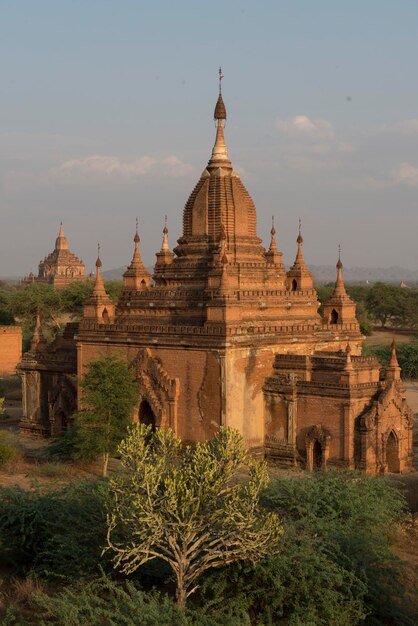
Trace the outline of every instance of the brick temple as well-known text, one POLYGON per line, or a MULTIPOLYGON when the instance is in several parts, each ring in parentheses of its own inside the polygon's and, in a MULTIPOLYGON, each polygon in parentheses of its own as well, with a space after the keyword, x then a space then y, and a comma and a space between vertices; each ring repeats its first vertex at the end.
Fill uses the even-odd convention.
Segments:
POLYGON ((62 223, 61 223, 58 236, 56 240, 54 250, 39 262, 38 275, 36 276, 31 272, 21 281, 28 284, 35 283, 45 283, 50 284, 56 287, 62 287, 76 281, 86 280, 85 269, 84 262, 77 257, 69 248, 68 240, 65 236, 62 223))
POLYGON ((71 423, 77 403, 77 379, 100 354, 119 354, 127 361, 138 384, 138 403, 132 418, 157 427, 170 427, 186 442, 196 442, 211 437, 222 424, 240 430, 248 448, 279 463, 315 469, 330 467, 358 468, 369 473, 406 472, 412 468, 412 413, 407 405, 394 345, 390 367, 383 374, 375 358, 361 356, 362 339, 354 305, 344 287, 342 261, 338 259, 335 289, 320 316, 318 298, 303 253, 303 238, 299 225, 294 262, 286 272, 273 223, 269 247, 265 249, 257 233, 255 204, 229 159, 224 137, 226 109, 220 92, 215 109, 216 137, 210 158, 183 210, 183 233, 171 251, 166 224, 152 276, 141 260, 139 233, 135 233, 132 261, 123 275, 123 289, 116 307, 106 293, 101 272, 101 258, 97 259, 95 285, 91 298, 85 303, 83 319, 77 324, 70 324, 51 346, 45 346, 39 319, 31 347, 20 364, 24 398, 23 431, 56 436, 71 423))

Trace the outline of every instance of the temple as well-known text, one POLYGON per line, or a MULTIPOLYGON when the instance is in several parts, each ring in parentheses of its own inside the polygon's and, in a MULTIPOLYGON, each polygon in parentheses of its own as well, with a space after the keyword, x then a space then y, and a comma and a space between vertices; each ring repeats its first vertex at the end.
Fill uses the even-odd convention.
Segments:
POLYGON ((22 431, 56 435, 70 424, 77 401, 77 380, 100 354, 119 354, 129 365, 137 382, 138 401, 133 418, 156 427, 170 427, 186 442, 196 442, 211 437, 222 424, 239 429, 249 450, 283 464, 317 470, 332 466, 358 468, 369 473, 410 471, 412 460, 412 414, 407 405, 395 354, 392 364, 383 375, 375 358, 361 356, 362 339, 354 305, 344 287, 342 261, 338 259, 336 286, 321 315, 311 272, 304 261, 301 223, 297 234, 295 263, 286 271, 273 222, 269 247, 265 249, 257 233, 255 204, 230 160, 224 136, 226 109, 220 91, 215 109, 216 137, 210 158, 183 209, 183 233, 171 251, 165 222, 161 248, 157 253, 152 277, 141 259, 138 226, 135 233, 132 261, 123 275, 123 289, 115 307, 104 289, 99 256, 93 294, 84 305, 84 316, 77 326, 73 324, 48 348, 39 335, 19 366, 25 398, 22 431))
POLYGON ((85 269, 85 265, 69 248, 68 240, 65 236, 62 223, 61 223, 58 236, 55 243, 55 250, 40 261, 38 269, 38 275, 36 276, 31 272, 21 281, 28 284, 33 283, 47 283, 57 287, 63 287, 75 281, 86 280, 85 269))

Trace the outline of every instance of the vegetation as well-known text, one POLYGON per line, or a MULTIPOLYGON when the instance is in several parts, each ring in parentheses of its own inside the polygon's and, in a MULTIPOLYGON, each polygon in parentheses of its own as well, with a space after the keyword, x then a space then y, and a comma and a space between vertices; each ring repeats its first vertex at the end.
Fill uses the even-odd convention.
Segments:
MULTIPOLYGON (((3 565, 12 567, 14 575, 27 576, 10 583, 9 610, 0 617, 2 624, 78 626, 145 624, 149 626, 251 626, 278 624, 293 626, 345 626, 393 624, 400 626, 413 626, 417 622, 403 585, 403 565, 392 554, 390 545, 399 520, 403 518, 405 506, 402 494, 385 479, 361 476, 352 472, 329 472, 310 476, 273 480, 260 497, 261 515, 275 514, 280 518, 284 531, 280 538, 277 552, 273 551, 254 564, 247 559, 204 572, 199 580, 199 589, 191 595, 186 610, 176 607, 171 598, 170 571, 160 558, 140 568, 126 580, 119 573, 115 578, 109 550, 100 556, 106 543, 106 512, 109 481, 96 482, 76 481, 55 491, 24 491, 16 487, 0 490, 0 559, 3 565)), ((130 533, 120 528, 118 542, 129 541, 130 533)))
POLYGON ((255 461, 244 448, 242 438, 238 432, 227 428, 222 429, 210 440, 182 450, 182 443, 171 430, 159 429, 155 432, 143 425, 136 425, 130 429, 129 437, 120 444, 119 451, 124 471, 110 481, 110 490, 114 497, 108 520, 108 540, 110 548, 115 554, 114 565, 129 575, 148 561, 158 558, 168 563, 175 577, 177 603, 183 607, 187 597, 197 590, 197 580, 206 570, 244 559, 253 562, 276 551, 282 531, 277 514, 260 510, 258 504, 260 493, 268 481, 266 464, 255 461), (248 479, 241 478, 244 467, 248 472, 248 479))
POLYGON ((75 432, 77 453, 79 458, 94 459, 101 455, 103 460, 103 476, 107 475, 109 456, 116 453, 119 443, 126 434, 128 426, 131 422, 133 409, 137 401, 137 388, 126 362, 114 356, 104 356, 90 363, 89 369, 80 382, 82 397, 83 408, 74 415, 78 427, 75 432))
POLYGON ((18 460, 21 456, 19 451, 14 440, 13 435, 6 431, 0 431, 0 466, 3 466, 11 462, 18 460))
MULTIPOLYGON (((406 327, 416 328, 418 324, 418 288, 403 288, 399 286, 379 282, 372 285, 346 285, 347 292, 357 305, 357 315, 363 334, 368 335, 371 330, 371 323, 378 323, 383 327, 390 325, 394 327, 406 327)), ((320 302, 325 302, 330 296, 334 288, 333 283, 317 287, 318 294, 320 302)))
MULTIPOLYGON (((407 343, 399 343, 396 348, 397 357, 401 370, 402 377, 408 379, 418 379, 418 337, 407 343)), ((376 356, 383 367, 386 368, 389 364, 391 356, 391 346, 381 345, 378 346, 370 347, 365 347, 364 353, 376 356)))
MULTIPOLYGON (((51 285, 41 283, 25 284, 10 284, 0 281, 0 324, 9 325, 19 322, 23 328, 24 350, 28 349, 34 326, 37 308, 39 308, 42 320, 43 331, 47 341, 51 342, 69 319, 77 320, 81 317, 84 302, 91 294, 93 287, 93 281, 87 280, 72 283, 58 290, 51 285)), ((121 281, 105 281, 105 286, 113 301, 117 302, 122 285, 121 281)))
POLYGON ((72 580, 98 575, 100 564, 105 565, 105 561, 101 561, 100 554, 106 538, 106 524, 105 501, 107 494, 107 485, 103 482, 74 481, 59 490, 46 490, 42 491, 39 487, 28 492, 18 487, 4 488, 0 490, 0 561, 10 566, 15 575, 25 575, 36 574, 45 578, 72 580))
MULTIPOLYGON (((24 350, 29 349, 30 339, 33 332, 36 310, 40 309, 44 334, 48 342, 52 341, 68 319, 77 321, 82 315, 83 304, 90 295, 93 287, 93 281, 88 280, 73 283, 61 289, 55 289, 52 285, 35 283, 27 285, 19 284, 10 284, 0 281, 0 324, 10 325, 16 322, 21 323, 23 328, 24 350)), ((357 315, 362 333, 366 335, 370 334, 373 322, 384 327, 389 326, 396 327, 407 326, 411 328, 418 328, 418 288, 402 288, 398 286, 382 283, 376 283, 372 285, 346 285, 347 291, 357 305, 357 315)), ((113 301, 117 302, 122 286, 122 281, 113 280, 105 282, 106 289, 113 301)), ((319 301, 324 303, 334 290, 334 283, 317 286, 319 301)))

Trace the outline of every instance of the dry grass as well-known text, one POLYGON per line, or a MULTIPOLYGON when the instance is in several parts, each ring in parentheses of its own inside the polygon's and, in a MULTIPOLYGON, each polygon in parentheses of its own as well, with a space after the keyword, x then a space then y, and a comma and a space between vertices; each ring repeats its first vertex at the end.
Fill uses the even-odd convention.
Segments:
POLYGON ((15 434, 7 431, 0 431, 0 467, 7 472, 14 471, 19 464, 21 464, 23 456, 16 436, 15 434))
POLYGON ((390 345, 394 337, 396 342, 397 343, 408 343, 413 340, 417 335, 408 331, 403 331, 399 329, 383 329, 385 330, 375 328, 370 336, 367 336, 364 340, 364 344, 371 347, 381 345, 390 345))
POLYGON ((47 478, 59 480, 67 480, 75 477, 79 475, 78 468, 71 464, 52 461, 48 461, 44 462, 38 462, 32 465, 28 474, 29 477, 34 478, 47 478))

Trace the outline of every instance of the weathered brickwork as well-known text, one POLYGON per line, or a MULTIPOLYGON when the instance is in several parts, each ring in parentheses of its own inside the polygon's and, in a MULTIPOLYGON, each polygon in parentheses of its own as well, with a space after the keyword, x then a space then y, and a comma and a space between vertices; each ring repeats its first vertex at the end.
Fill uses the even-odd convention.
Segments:
POLYGON ((105 291, 98 257, 94 291, 84 306, 83 320, 50 348, 45 348, 40 331, 20 366, 26 399, 23 428, 36 432, 55 433, 69 423, 77 400, 74 375, 83 376, 92 361, 103 354, 118 354, 129 364, 138 387, 138 401, 132 419, 159 427, 171 427, 186 442, 197 442, 210 437, 222 424, 239 429, 249 449, 286 464, 297 464, 310 469, 332 466, 360 468, 368 472, 407 471, 411 465, 411 416, 404 399, 398 369, 389 370, 385 380, 381 380, 376 360, 360 356, 362 340, 353 302, 346 292, 339 258, 335 290, 321 315, 312 276, 303 257, 303 237, 299 226, 295 262, 286 272, 273 223, 269 248, 264 248, 257 234, 255 205, 230 161, 224 139, 225 106, 220 95, 215 111, 217 130, 212 155, 184 208, 183 233, 172 252, 166 224, 152 277, 141 260, 139 233, 135 233, 133 258, 123 277, 123 288, 116 308, 105 291))
POLYGON ((0 376, 11 375, 15 373, 17 365, 21 359, 22 353, 22 331, 20 327, 16 326, 0 326, 0 376))

